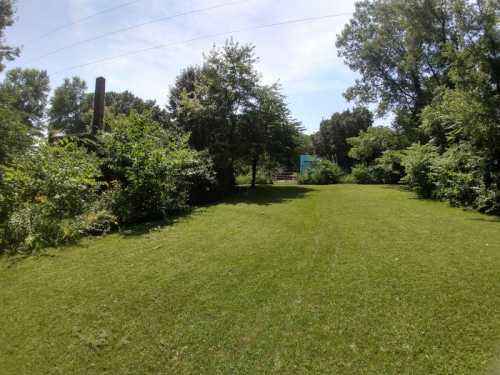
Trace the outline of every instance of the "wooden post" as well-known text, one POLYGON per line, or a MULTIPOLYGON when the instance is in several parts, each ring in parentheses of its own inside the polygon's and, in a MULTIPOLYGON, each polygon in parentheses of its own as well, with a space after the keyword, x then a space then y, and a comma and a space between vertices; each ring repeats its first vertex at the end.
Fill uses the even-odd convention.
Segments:
POLYGON ((96 135, 98 131, 103 129, 104 121, 105 99, 105 78, 101 77, 96 79, 96 83, 94 101, 94 109, 92 129, 92 135, 96 135))

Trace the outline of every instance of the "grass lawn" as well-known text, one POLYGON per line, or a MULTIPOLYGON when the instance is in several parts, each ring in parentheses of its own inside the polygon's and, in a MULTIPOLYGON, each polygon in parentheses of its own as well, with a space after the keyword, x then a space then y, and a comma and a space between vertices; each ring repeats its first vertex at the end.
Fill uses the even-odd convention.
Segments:
POLYGON ((0 260, 0 375, 85 374, 287 374, 356 375, 365 374, 452 375, 497 374, 500 361, 500 222, 495 219, 434 202, 418 200, 412 194, 389 187, 339 185, 327 187, 285 186, 242 192, 227 202, 201 209, 163 228, 111 235, 104 238, 86 240, 79 245, 51 252, 45 256, 15 262, 5 257, 0 260))

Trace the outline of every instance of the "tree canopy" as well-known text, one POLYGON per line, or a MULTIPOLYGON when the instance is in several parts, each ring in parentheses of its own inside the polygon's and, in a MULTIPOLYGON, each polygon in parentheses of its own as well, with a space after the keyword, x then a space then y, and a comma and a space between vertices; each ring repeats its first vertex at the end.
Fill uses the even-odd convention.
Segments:
POLYGON ((489 71, 491 79, 498 86, 499 80, 497 10, 496 1, 440 0, 365 0, 357 3, 353 19, 347 24, 337 40, 339 54, 351 69, 362 75, 346 93, 346 98, 363 103, 377 103, 379 113, 395 112, 397 116, 395 125, 405 129, 415 140, 422 139, 421 135, 417 130, 420 112, 432 102, 435 90, 442 87, 450 88, 454 86, 450 72, 457 62, 456 56, 466 51, 474 51, 483 57, 484 69, 489 71))
POLYGON ((260 84, 260 77, 255 67, 257 61, 253 45, 242 45, 230 40, 221 49, 214 48, 205 58, 204 64, 200 67, 191 67, 183 71, 172 88, 169 101, 169 105, 174 123, 191 134, 190 142, 193 147, 199 150, 208 150, 213 159, 220 190, 231 190, 235 182, 235 161, 245 161, 251 164, 254 177, 258 161, 265 155, 273 159, 282 159, 283 155, 295 148, 298 141, 298 123, 291 118, 284 98, 277 86, 264 86, 260 84))
POLYGON ((316 154, 321 157, 335 162, 344 169, 348 170, 354 163, 353 159, 349 157, 350 144, 348 143, 348 139, 354 137, 371 127, 373 123, 373 117, 370 111, 363 107, 359 107, 352 110, 348 110, 341 113, 334 113, 330 119, 321 121, 319 132, 312 136, 316 154))

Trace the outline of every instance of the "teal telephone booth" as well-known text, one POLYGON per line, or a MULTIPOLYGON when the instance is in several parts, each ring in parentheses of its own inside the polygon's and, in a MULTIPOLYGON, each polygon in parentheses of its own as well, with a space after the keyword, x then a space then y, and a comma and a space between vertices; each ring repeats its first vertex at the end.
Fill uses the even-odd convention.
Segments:
POLYGON ((301 155, 300 158, 300 174, 302 175, 310 168, 312 164, 316 159, 317 158, 311 155, 301 155))

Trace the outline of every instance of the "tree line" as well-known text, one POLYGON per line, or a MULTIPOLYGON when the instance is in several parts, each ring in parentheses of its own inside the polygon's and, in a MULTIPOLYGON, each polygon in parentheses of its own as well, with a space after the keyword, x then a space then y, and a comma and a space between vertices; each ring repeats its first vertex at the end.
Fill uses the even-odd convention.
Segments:
POLYGON ((349 174, 347 181, 362 183, 405 183, 423 197, 446 200, 454 205, 472 207, 488 213, 500 215, 500 3, 495 0, 366 0, 357 2, 354 15, 338 37, 336 44, 339 55, 351 69, 361 76, 346 92, 344 96, 360 108, 333 115, 331 119, 322 121, 319 132, 312 137, 315 151, 319 156, 337 163, 349 174), (374 106, 374 116, 395 115, 389 127, 373 127, 370 112, 361 106, 374 106))

